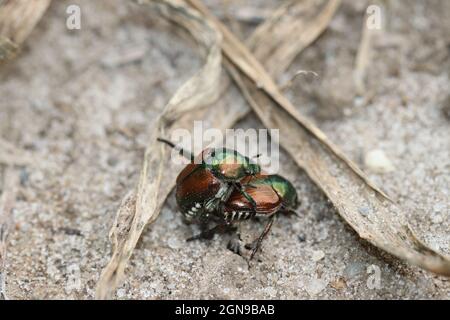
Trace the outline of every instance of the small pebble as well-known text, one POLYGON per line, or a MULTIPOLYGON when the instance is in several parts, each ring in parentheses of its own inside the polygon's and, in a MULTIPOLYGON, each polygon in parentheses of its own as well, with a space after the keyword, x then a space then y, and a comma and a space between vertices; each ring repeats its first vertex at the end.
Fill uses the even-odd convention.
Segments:
POLYGON ((312 255, 312 260, 316 262, 317 262, 321 260, 325 257, 325 253, 323 251, 319 250, 315 251, 314 251, 312 255))
POLYGON ((348 264, 344 270, 344 275, 346 279, 351 279, 356 277, 364 273, 365 271, 365 266, 363 263, 357 262, 352 262, 348 264))
POLYGON ((119 160, 115 157, 109 157, 107 160, 107 164, 112 167, 115 167, 119 162, 119 160))
POLYGON ((358 210, 360 214, 364 216, 368 216, 368 215, 370 211, 371 210, 367 207, 359 207, 358 210))
POLYGON ((174 237, 172 237, 170 238, 169 239, 167 243, 168 245, 171 249, 180 249, 182 247, 182 243, 180 242, 178 238, 174 237))
POLYGON ((307 284, 305 288, 307 292, 310 296, 315 296, 325 289, 328 283, 324 280, 320 279, 311 279, 307 284))
POLYGON ((20 171, 20 182, 21 186, 26 186, 27 183, 29 179, 29 174, 25 168, 20 171))
POLYGON ((385 173, 394 171, 394 167, 392 163, 386 155, 383 150, 372 150, 367 153, 365 157, 365 166, 370 170, 377 173, 385 173))
POLYGON ((126 293, 125 289, 121 288, 117 290, 117 296, 118 298, 122 298, 125 297, 126 293))

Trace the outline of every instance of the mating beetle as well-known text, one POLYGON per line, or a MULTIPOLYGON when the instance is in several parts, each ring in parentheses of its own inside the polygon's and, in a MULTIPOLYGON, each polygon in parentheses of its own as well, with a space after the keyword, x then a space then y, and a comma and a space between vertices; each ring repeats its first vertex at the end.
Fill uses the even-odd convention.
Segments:
POLYGON ((234 192, 225 204, 224 211, 224 220, 230 222, 241 220, 246 220, 256 216, 272 217, 276 212, 282 212, 291 211, 297 207, 297 194, 295 189, 291 183, 286 179, 278 175, 258 175, 254 177, 248 177, 241 182, 245 191, 255 200, 256 204, 254 209, 248 200, 244 198, 238 193, 234 192))
POLYGON ((176 199, 182 213, 188 222, 207 222, 212 219, 211 214, 215 212, 220 208, 220 204, 226 202, 233 190, 238 190, 240 194, 244 197, 255 207, 255 202, 241 186, 239 183, 242 179, 249 176, 253 176, 260 173, 261 169, 259 165, 252 162, 249 158, 242 155, 236 151, 223 148, 208 148, 204 150, 196 157, 167 140, 158 138, 158 141, 162 142, 179 151, 180 155, 187 157, 191 162, 181 172, 178 176, 176 182, 176 199))
MULTIPOLYGON (((224 231, 230 228, 234 222, 251 219, 256 216, 265 217, 269 219, 262 233, 252 244, 246 245, 246 249, 252 249, 250 260, 252 259, 261 246, 263 240, 270 230, 272 226, 276 213, 287 212, 293 212, 298 205, 298 200, 297 193, 293 185, 286 179, 278 175, 259 175, 247 177, 241 181, 243 190, 256 202, 255 206, 245 197, 238 191, 234 191, 224 204, 222 209, 216 213, 222 220, 217 226, 209 230, 203 232, 199 235, 190 239, 210 238, 214 233, 224 231)), ((240 251, 239 246, 230 242, 229 248, 239 254, 240 251)))

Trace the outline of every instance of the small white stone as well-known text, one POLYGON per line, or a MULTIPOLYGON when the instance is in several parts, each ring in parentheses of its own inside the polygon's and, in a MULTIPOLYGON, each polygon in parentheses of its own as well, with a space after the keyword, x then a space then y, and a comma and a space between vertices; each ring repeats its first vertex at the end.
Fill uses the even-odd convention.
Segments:
POLYGON ((126 293, 125 289, 121 288, 117 290, 117 295, 120 299, 121 298, 125 297, 126 293))
POLYGON ((377 173, 385 173, 394 171, 395 169, 392 163, 386 155, 383 150, 373 150, 368 152, 365 156, 365 166, 370 170, 377 173))
POLYGON ((170 238, 169 239, 167 243, 168 245, 171 249, 180 249, 182 247, 182 243, 180 242, 178 238, 174 237, 172 237, 170 238))
POLYGON ((314 251, 312 255, 312 260, 316 262, 317 262, 321 260, 325 257, 325 253, 323 251, 319 250, 315 251, 314 251))
POLYGON ((176 287, 174 283, 171 283, 166 287, 170 290, 174 290, 176 287))
POLYGON ((310 296, 315 296, 317 295, 326 288, 327 284, 328 284, 327 281, 320 279, 310 279, 312 280, 308 281, 305 288, 307 292, 310 296))

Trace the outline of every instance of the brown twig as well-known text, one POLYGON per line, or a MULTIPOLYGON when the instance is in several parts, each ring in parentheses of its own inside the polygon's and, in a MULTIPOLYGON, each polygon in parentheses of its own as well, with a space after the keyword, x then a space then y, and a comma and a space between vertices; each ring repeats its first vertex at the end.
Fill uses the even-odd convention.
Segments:
MULTIPOLYGON (((372 61, 374 35, 381 30, 371 29, 367 24, 366 16, 363 22, 361 39, 356 58, 354 71, 353 75, 354 79, 355 91, 359 96, 366 96, 366 83, 367 73, 372 61)), ((379 8, 383 8, 381 1, 374 1, 379 8)))

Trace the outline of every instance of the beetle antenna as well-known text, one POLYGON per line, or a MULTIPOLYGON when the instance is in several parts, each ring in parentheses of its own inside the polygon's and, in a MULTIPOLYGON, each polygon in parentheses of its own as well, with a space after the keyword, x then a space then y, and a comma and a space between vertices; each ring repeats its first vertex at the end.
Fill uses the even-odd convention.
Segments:
POLYGON ((166 139, 157 137, 157 141, 158 141, 166 144, 172 148, 180 152, 179 153, 179 154, 184 157, 191 161, 193 164, 194 160, 194 157, 192 153, 180 147, 179 147, 172 142, 166 139))

